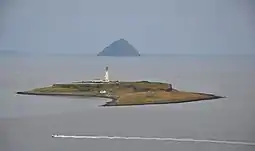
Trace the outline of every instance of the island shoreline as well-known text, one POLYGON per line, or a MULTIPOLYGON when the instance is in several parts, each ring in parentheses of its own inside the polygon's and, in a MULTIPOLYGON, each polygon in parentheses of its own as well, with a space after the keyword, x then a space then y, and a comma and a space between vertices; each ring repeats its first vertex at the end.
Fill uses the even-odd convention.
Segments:
POLYGON ((226 97, 214 95, 213 94, 201 93, 195 93, 193 94, 198 94, 210 96, 207 98, 202 98, 188 99, 183 101, 179 101, 163 100, 159 102, 158 101, 140 104, 118 104, 117 101, 117 95, 116 97, 112 96, 100 95, 101 96, 94 94, 87 94, 74 92, 70 93, 64 92, 43 92, 36 92, 22 91, 24 92, 19 91, 21 92, 16 92, 16 94, 29 95, 34 95, 51 96, 61 96, 78 97, 85 98, 89 97, 91 98, 93 97, 98 98, 102 98, 109 99, 112 101, 108 101, 104 104, 99 106, 105 107, 110 106, 128 106, 145 105, 151 105, 156 104, 154 105, 165 104, 169 104, 184 103, 200 101, 205 100, 211 100, 215 99, 226 98, 226 97))

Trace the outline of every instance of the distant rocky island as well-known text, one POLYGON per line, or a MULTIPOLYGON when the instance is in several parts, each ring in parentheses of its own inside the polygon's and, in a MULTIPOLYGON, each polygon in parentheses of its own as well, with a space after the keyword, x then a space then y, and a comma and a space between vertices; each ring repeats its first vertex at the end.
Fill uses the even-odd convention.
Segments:
POLYGON ((118 39, 120 40, 115 41, 111 44, 105 48, 100 52, 96 55, 99 56, 140 56, 140 54, 135 48, 135 47, 130 44, 127 40, 123 39, 118 39))

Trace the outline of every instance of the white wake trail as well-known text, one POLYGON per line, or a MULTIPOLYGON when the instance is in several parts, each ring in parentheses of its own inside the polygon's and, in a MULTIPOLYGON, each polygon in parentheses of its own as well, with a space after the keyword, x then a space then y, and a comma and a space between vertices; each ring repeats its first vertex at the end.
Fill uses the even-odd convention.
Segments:
POLYGON ((214 140, 203 140, 188 138, 167 138, 149 137, 132 137, 114 136, 95 136, 85 135, 81 136, 77 135, 52 135, 53 138, 66 138, 83 139, 111 139, 128 140, 150 140, 167 141, 184 142, 192 142, 209 143, 223 144, 240 145, 244 145, 255 146, 255 142, 250 142, 232 141, 214 140))

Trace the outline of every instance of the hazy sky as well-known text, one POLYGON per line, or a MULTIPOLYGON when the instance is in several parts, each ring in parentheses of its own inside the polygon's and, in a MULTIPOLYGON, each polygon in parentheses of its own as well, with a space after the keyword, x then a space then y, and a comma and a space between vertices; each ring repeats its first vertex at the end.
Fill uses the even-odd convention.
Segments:
POLYGON ((64 53, 97 53, 114 41, 123 38, 127 40, 142 53, 146 53, 191 54, 207 54, 218 53, 245 54, 255 54, 255 0, 0 0, 0 49, 5 50, 15 50, 27 52, 64 53))

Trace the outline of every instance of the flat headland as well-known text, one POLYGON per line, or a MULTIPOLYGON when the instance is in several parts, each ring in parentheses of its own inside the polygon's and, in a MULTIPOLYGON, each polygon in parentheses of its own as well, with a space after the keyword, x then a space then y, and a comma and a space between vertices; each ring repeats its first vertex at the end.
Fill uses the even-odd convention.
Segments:
POLYGON ((141 81, 128 82, 122 81, 112 81, 108 82, 78 82, 67 84, 53 84, 52 86, 40 88, 36 88, 28 91, 18 92, 16 94, 37 95, 64 96, 92 97, 107 98, 112 100, 108 102, 101 106, 122 106, 135 105, 158 104, 181 103, 188 102, 204 100, 209 100, 213 99, 224 98, 223 97, 211 94, 191 92, 182 91, 174 89, 171 84, 159 82, 141 81))

